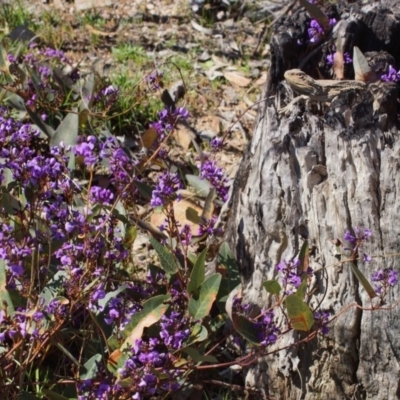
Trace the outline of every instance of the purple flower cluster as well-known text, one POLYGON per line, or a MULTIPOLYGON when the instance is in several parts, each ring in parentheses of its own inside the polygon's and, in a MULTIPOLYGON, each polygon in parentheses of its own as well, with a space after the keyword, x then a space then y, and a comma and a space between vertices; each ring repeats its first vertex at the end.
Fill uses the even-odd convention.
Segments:
MULTIPOLYGON (((315 43, 319 42, 323 37, 325 33, 323 27, 319 24, 317 20, 313 19, 312 19, 310 23, 310 28, 308 28, 308 33, 310 42, 315 43)), ((336 18, 332 18, 328 21, 330 26, 334 26, 337 22, 336 18)))
POLYGON ((108 205, 112 203, 114 199, 114 195, 111 190, 97 186, 92 186, 90 190, 91 200, 91 202, 102 204, 106 204, 108 205))
POLYGON ((213 152, 217 152, 221 150, 223 146, 223 142, 222 139, 216 136, 210 141, 210 145, 213 150, 213 152))
POLYGON ((390 287, 397 285, 398 281, 398 272, 390 268, 387 269, 381 269, 373 273, 371 277, 372 282, 374 282, 374 289, 377 294, 384 297, 390 287))
POLYGON ((199 236, 208 235, 210 236, 215 235, 221 235, 222 233, 222 228, 220 227, 216 228, 215 225, 217 221, 217 216, 213 215, 211 219, 207 221, 201 221, 198 227, 198 231, 197 235, 199 236))
POLYGON ((260 314, 255 318, 249 316, 253 309, 252 305, 244 302, 242 297, 235 296, 233 300, 232 309, 232 313, 237 315, 241 315, 245 317, 250 319, 254 324, 254 328, 257 333, 259 341, 261 346, 267 346, 275 343, 280 333, 280 329, 275 325, 274 320, 274 315, 273 311, 267 310, 262 310, 260 314))
MULTIPOLYGON (((351 57, 348 52, 347 52, 343 54, 344 64, 352 64, 353 61, 351 57)), ((336 53, 330 53, 332 54, 328 54, 326 58, 327 60, 327 64, 329 65, 333 65, 334 61, 334 54, 336 53)))
POLYGON ((211 184, 216 190, 219 196, 223 201, 227 201, 228 197, 229 187, 228 185, 229 181, 224 172, 223 169, 217 166, 215 161, 207 159, 203 162, 198 164, 200 171, 200 178, 208 180, 211 184))
POLYGON ((99 155, 100 159, 107 159, 109 162, 109 166, 111 177, 111 182, 116 189, 117 193, 125 200, 134 197, 136 193, 136 189, 132 183, 132 177, 134 174, 135 163, 128 157, 127 153, 123 150, 118 142, 114 137, 110 137, 102 143, 99 155))
MULTIPOLYGON (((358 253, 363 244, 371 238, 372 234, 371 230, 366 228, 363 231, 356 227, 354 229, 354 233, 353 235, 350 231, 346 231, 344 238, 347 242, 351 243, 353 247, 350 249, 354 254, 358 253)), ((371 257, 365 253, 363 253, 363 261, 367 262, 371 261, 371 257)))
POLYGON ((98 110, 98 111, 103 113, 107 111, 116 104, 120 96, 120 89, 117 87, 112 85, 108 85, 92 96, 94 111, 98 110))
POLYGON ((96 149, 97 139, 95 136, 89 136, 85 138, 79 138, 79 142, 74 148, 74 152, 75 156, 82 158, 85 166, 92 169, 99 160, 98 154, 98 150, 96 149))
POLYGON ((4 310, 0 310, 0 342, 4 342, 8 340, 16 339, 17 335, 23 338, 25 338, 28 334, 30 338, 38 338, 40 329, 42 326, 44 319, 44 313, 40 311, 31 312, 28 310, 20 307, 17 308, 15 316, 11 318, 4 310))
POLYGON ((176 350, 182 347, 182 343, 189 337, 191 331, 187 328, 188 326, 188 322, 187 318, 184 318, 181 312, 172 311, 169 316, 165 315, 161 318, 160 326, 161 326, 160 336, 166 346, 175 350, 176 350))
POLYGON ((258 337, 260 341, 260 346, 267 346, 275 343, 280 333, 280 329, 275 325, 274 320, 274 315, 273 311, 262 311, 261 315, 258 318, 255 323, 255 328, 258 333, 258 337))
MULTIPOLYGON (((179 387, 177 380, 179 373, 177 369, 171 370, 173 359, 163 343, 158 338, 149 338, 148 340, 138 339, 132 347, 129 355, 122 368, 118 370, 119 375, 121 379, 131 378, 131 383, 128 389, 132 399, 140 400, 146 398, 150 395, 152 396, 177 390, 179 387), (161 375, 156 376, 153 372, 156 367, 163 375, 163 379, 158 378, 161 375)), ((121 386, 120 395, 125 390, 121 386)))
POLYGON ((390 65, 389 64, 389 69, 387 73, 382 75, 381 78, 382 81, 389 82, 396 82, 400 81, 400 70, 398 71, 390 65))
POLYGON ((114 392, 112 385, 106 380, 102 379, 99 385, 94 385, 93 379, 87 379, 79 383, 78 388, 78 395, 77 400, 108 400, 112 392, 114 392))
POLYGON ((159 178, 155 188, 152 193, 152 197, 150 203, 152 207, 164 206, 178 198, 177 190, 183 187, 181 182, 177 173, 172 173, 166 170, 159 178))
MULTIPOLYGON (((109 325, 115 325, 120 332, 130 320, 132 316, 138 312, 140 312, 142 308, 141 305, 125 296, 117 296, 119 297, 112 298, 107 305, 104 311, 105 316, 104 321, 109 325)), ((148 294, 147 296, 143 298, 149 298, 148 294)))
POLYGON ((159 141, 163 141, 166 136, 172 131, 176 124, 179 119, 183 119, 185 120, 189 117, 189 113, 185 108, 181 107, 173 110, 165 109, 158 113, 159 120, 155 122, 149 126, 156 128, 157 132, 159 136, 159 141))
POLYGON ((316 329, 320 330, 322 334, 326 334, 330 331, 327 325, 329 321, 331 314, 329 311, 321 311, 314 312, 315 328, 316 329))
POLYGON ((156 91, 160 89, 162 86, 162 79, 164 75, 164 73, 157 70, 156 70, 146 77, 146 80, 148 84, 152 91, 156 91))
MULTIPOLYGON (((281 280, 282 284, 285 289, 285 294, 288 295, 292 294, 300 285, 302 281, 302 276, 303 272, 301 269, 301 261, 297 258, 289 261, 285 260, 281 261, 276 267, 276 270, 280 272, 281 276, 281 280)), ((311 268, 308 268, 307 273, 308 276, 312 275, 313 273, 311 268)))

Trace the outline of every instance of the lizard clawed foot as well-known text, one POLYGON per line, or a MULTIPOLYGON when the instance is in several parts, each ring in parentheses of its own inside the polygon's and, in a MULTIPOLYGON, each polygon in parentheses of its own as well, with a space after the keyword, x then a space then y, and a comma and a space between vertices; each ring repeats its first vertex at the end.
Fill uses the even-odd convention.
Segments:
POLYGON ((299 96, 294 99, 284 107, 281 108, 278 112, 280 116, 284 116, 287 117, 294 112, 295 108, 299 106, 300 104, 298 103, 303 103, 309 100, 309 97, 304 95, 300 95, 302 96, 299 96))

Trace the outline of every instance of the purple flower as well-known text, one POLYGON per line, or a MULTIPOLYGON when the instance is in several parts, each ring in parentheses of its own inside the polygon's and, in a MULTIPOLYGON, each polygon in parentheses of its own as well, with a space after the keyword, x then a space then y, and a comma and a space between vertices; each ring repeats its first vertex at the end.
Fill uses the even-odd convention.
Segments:
POLYGON ((400 70, 398 71, 390 65, 389 64, 389 69, 387 73, 388 74, 384 74, 381 76, 381 80, 387 82, 396 82, 400 80, 400 70))
POLYGON ((345 236, 344 234, 344 239, 354 245, 356 245, 368 240, 372 235, 372 234, 371 230, 366 228, 363 232, 357 227, 354 228, 355 235, 353 235, 350 231, 346 231, 345 236))
POLYGON ((59 58, 61 61, 66 62, 68 61, 63 51, 50 48, 45 48, 47 49, 42 50, 42 54, 47 57, 52 58, 59 58))
POLYGON ((258 333, 258 337, 260 341, 261 346, 267 346, 276 342, 278 335, 280 332, 279 328, 273 323, 274 313, 271 311, 263 311, 260 316, 255 323, 255 328, 258 333))
POLYGON ((182 229, 181 228, 180 235, 182 243, 184 246, 188 246, 190 243, 192 238, 192 234, 190 225, 187 224, 186 223, 182 229))
POLYGON ((115 87, 111 85, 102 90, 102 94, 105 96, 113 95, 119 92, 119 88, 115 87))
POLYGON ((13 264, 9 266, 9 268, 12 274, 16 276, 19 276, 23 274, 24 270, 23 266, 19 263, 17 264, 13 264))
POLYGON ((315 326, 317 330, 319 328, 322 334, 326 334, 329 332, 329 328, 327 326, 331 313, 328 311, 318 311, 314 313, 315 326))
POLYGON ((165 171, 159 178, 156 186, 152 193, 152 197, 150 203, 152 207, 156 207, 165 205, 169 202, 174 200, 178 198, 177 190, 183 188, 177 173, 170 173, 169 171, 165 171))
POLYGON ((92 186, 91 189, 91 200, 96 203, 105 204, 111 204, 114 198, 114 194, 108 189, 99 187, 100 186, 92 186))
MULTIPOLYGON (((302 279, 303 272, 300 267, 301 267, 301 263, 299 259, 295 257, 295 259, 289 261, 283 260, 276 266, 276 270, 280 272, 281 276, 282 285, 286 288, 284 293, 288 295, 294 292, 294 289, 296 289, 300 286, 302 279)), ((312 275, 312 270, 310 267, 307 271, 307 275, 312 275)))
POLYGON ((176 350, 180 348, 185 340, 189 337, 190 331, 187 327, 189 321, 179 312, 174 311, 168 316, 164 315, 161 319, 160 325, 161 327, 160 336, 164 341, 165 345, 172 348, 176 350))
POLYGON ((372 261, 372 257, 365 253, 363 253, 363 261, 366 262, 370 262, 372 261))
POLYGON ((374 272, 371 276, 371 281, 374 282, 374 289, 376 293, 380 294, 383 299, 385 297, 389 287, 395 286, 398 282, 398 272, 390 268, 387 269, 381 269, 374 272))
POLYGON ((224 172, 223 169, 217 166, 215 161, 207 160, 202 163, 198 165, 200 172, 200 178, 208 180, 215 189, 216 189, 217 193, 224 202, 228 199, 228 194, 229 188, 228 183, 229 181, 224 172))
POLYGON ((165 136, 172 130, 177 122, 180 118, 187 119, 189 116, 189 112, 185 108, 181 107, 175 110, 165 109, 158 113, 159 120, 154 122, 149 126, 156 128, 159 135, 159 139, 160 141, 164 140, 165 136))
POLYGON ((393 286, 397 284, 398 282, 398 272, 394 270, 389 270, 388 273, 388 284, 391 286, 393 286))
POLYGON ((156 91, 161 87, 160 85, 162 81, 163 73, 156 70, 150 74, 146 79, 151 89, 151 90, 156 91))
POLYGON ((210 141, 210 145, 212 148, 214 152, 220 151, 223 145, 223 143, 222 139, 216 136, 210 141))
MULTIPOLYGON (((343 56, 344 60, 344 64, 351 64, 353 61, 348 52, 345 52, 343 56)), ((327 64, 329 65, 333 65, 334 61, 334 53, 330 53, 332 54, 328 54, 326 58, 327 60, 327 64)))
MULTIPOLYGON (((319 24, 317 20, 313 19, 310 22, 310 28, 308 28, 308 33, 310 41, 310 42, 315 43, 319 42, 322 38, 325 32, 324 31, 323 27, 319 24)), ((334 26, 337 22, 335 18, 331 18, 329 21, 329 26, 334 26)))
POLYGON ((87 138, 81 141, 81 143, 77 144, 74 149, 74 155, 83 157, 85 165, 89 167, 93 167, 97 162, 98 161, 98 157, 95 151, 95 148, 97 140, 95 136, 88 136, 87 138))

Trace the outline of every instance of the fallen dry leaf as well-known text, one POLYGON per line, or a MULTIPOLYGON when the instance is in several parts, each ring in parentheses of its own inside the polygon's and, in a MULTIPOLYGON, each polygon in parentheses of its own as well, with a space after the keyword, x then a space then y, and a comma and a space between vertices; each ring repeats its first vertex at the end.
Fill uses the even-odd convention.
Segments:
POLYGON ((251 80, 242 75, 237 72, 229 71, 225 72, 224 73, 224 77, 231 83, 237 86, 242 87, 246 87, 251 84, 251 80))
MULTIPOLYGON (((198 224, 195 223, 187 219, 187 211, 189 214, 196 213, 200 217, 203 211, 203 209, 194 202, 187 199, 183 199, 179 201, 174 201, 173 206, 175 215, 175 219, 179 222, 182 227, 186 224, 190 226, 191 230, 195 235, 198 229, 198 224)), ((157 227, 161 225, 165 222, 165 217, 164 213, 160 212, 154 211, 150 218, 150 222, 157 227)))

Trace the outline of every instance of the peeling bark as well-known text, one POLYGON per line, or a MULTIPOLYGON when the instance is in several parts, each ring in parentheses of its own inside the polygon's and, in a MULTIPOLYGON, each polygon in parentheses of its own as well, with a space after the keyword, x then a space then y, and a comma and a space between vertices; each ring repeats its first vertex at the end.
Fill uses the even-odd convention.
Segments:
MULTIPOLYGON (((371 312, 357 307, 370 308, 371 303, 367 294, 352 273, 349 264, 339 265, 333 239, 343 237, 344 232, 355 227, 370 228, 374 236, 366 249, 369 254, 376 256, 371 263, 360 263, 359 267, 367 278, 379 268, 393 268, 399 270, 399 256, 391 256, 400 252, 400 181, 397 174, 400 169, 400 137, 397 125, 397 85, 388 85, 386 98, 378 114, 373 114, 374 87, 360 98, 341 97, 331 103, 298 110, 287 118, 278 119, 277 110, 292 98, 290 92, 282 82, 284 71, 296 67, 309 52, 308 46, 296 47, 299 38, 305 40, 304 34, 309 18, 302 9, 279 22, 271 41, 272 61, 269 77, 252 142, 242 161, 232 192, 230 218, 228 222, 226 239, 236 254, 243 280, 246 298, 262 307, 270 305, 271 300, 262 288, 262 282, 277 277, 275 267, 281 259, 293 259, 298 253, 305 238, 313 246, 311 266, 315 271, 316 298, 321 302, 321 308, 331 310, 335 315, 346 308, 330 327, 328 336, 263 358, 247 372, 247 385, 264 388, 266 394, 277 399, 392 399, 400 398, 400 328, 399 307, 371 312)), ((345 22, 345 50, 357 45, 363 53, 385 51, 393 57, 396 68, 400 67, 400 6, 388 0, 385 7, 372 1, 370 5, 342 2, 328 11, 345 22)), ((328 80, 330 70, 320 62, 325 56, 323 48, 304 65, 303 70, 317 79, 320 72, 328 80)), ((303 336, 297 332, 286 335, 277 345, 277 349, 296 342, 303 336)), ((395 287, 387 303, 392 304, 400 297, 399 288, 395 287)))

